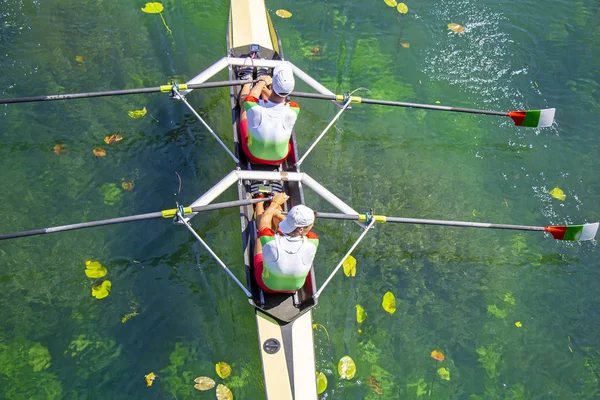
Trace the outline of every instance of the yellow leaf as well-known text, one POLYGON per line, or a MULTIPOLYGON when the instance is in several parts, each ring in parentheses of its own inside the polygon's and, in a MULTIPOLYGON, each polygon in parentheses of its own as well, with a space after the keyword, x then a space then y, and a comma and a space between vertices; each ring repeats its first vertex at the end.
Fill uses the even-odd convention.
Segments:
POLYGON ((435 103, 437 104, 441 104, 442 103, 438 100, 437 99, 435 103))
POLYGON ((215 386, 215 381, 208 377, 202 376, 204 377, 199 377, 194 380, 195 383, 194 388, 201 391, 205 391, 211 389, 215 386))
POLYGON ((410 48, 410 43, 408 42, 400 42, 400 45, 404 48, 410 48))
POLYGON ((83 56, 79 56, 79 55, 75 57, 76 62, 83 63, 85 63, 85 60, 83 56))
POLYGON ((432 358, 438 361, 443 361, 445 358, 444 354, 440 351, 439 350, 435 350, 430 354, 431 358, 432 358))
POLYGON ((464 32, 465 28, 462 26, 458 24, 454 23, 451 23, 447 25, 450 30, 457 33, 461 33, 464 32))
POLYGON ((327 388, 328 382, 326 377, 322 372, 318 372, 316 375, 317 387, 317 392, 319 395, 323 393, 327 388))
POLYGON ((146 3, 144 8, 140 9, 145 13, 154 14, 161 13, 164 9, 163 5, 161 3, 157 2, 149 2, 151 3, 146 3))
POLYGON ((222 384, 218 384, 216 391, 216 396, 218 400, 233 400, 233 394, 229 388, 222 384))
POLYGON ((396 7, 398 3, 397 2, 396 0, 384 0, 384 1, 388 6, 392 7, 396 7))
POLYGON ((290 18, 292 15, 292 13, 286 10, 282 9, 278 9, 275 14, 281 18, 290 18))
POLYGON ((356 307, 356 318, 358 323, 362 323, 364 320, 366 316, 366 313, 364 309, 361 305, 357 304, 356 307))
POLYGON ((442 367, 437 370, 438 375, 442 378, 441 379, 449 381, 450 379, 450 374, 448 369, 442 367))
POLYGON ((91 292, 92 290, 92 296, 98 299, 100 299, 104 298, 108 296, 111 290, 112 284, 109 280, 105 280, 100 284, 93 287, 92 286, 91 292))
POLYGON ((146 115, 147 111, 146 107, 144 107, 144 108, 140 110, 128 111, 128 115, 132 118, 134 119, 138 119, 146 115))
POLYGON ((102 157, 106 156, 106 151, 104 149, 100 148, 94 148, 93 150, 93 154, 98 157, 102 157))
POLYGON ((124 138, 120 135, 116 134, 108 136, 107 135, 104 139, 105 143, 110 144, 121 140, 124 138))
POLYGON ((338 364, 338 372, 341 378, 349 380, 353 379, 356 373, 356 367, 355 363, 352 358, 348 356, 343 356, 340 360, 338 364))
POLYGON ((398 12, 402 14, 406 14, 408 12, 408 8, 406 4, 404 3, 399 3, 397 7, 398 12))
POLYGON ((522 323, 520 321, 516 321, 518 322, 515 322, 515 326, 519 328, 522 327, 522 323))
POLYGON ((153 372, 148 373, 150 374, 145 375, 146 382, 148 387, 152 386, 153 383, 156 378, 159 377, 153 372))
POLYGON ((123 190, 126 191, 132 191, 135 186, 134 181, 127 181, 123 179, 123 180, 121 184, 123 190))
POLYGON ((86 261, 86 268, 85 272, 87 277, 96 279, 105 276, 107 273, 107 269, 97 261, 91 262, 93 261, 86 261))
POLYGON ((348 277, 352 276, 352 277, 356 276, 356 266, 357 262, 355 258, 350 255, 344 260, 343 264, 344 274, 348 277))
POLYGON ((566 199, 566 196, 564 192, 558 187, 556 187, 550 191, 549 192, 549 193, 552 197, 557 199, 563 201, 566 199))
POLYGON ((394 294, 388 291, 383 297, 382 306, 384 310, 391 314, 393 314, 396 310, 396 303, 394 294))
POLYGON ((230 376, 231 372, 232 371, 230 366, 225 362, 218 362, 215 367, 217 375, 222 379, 225 379, 230 376))
POLYGON ((380 384, 374 376, 369 376, 367 379, 367 385, 371 387, 378 395, 383 395, 383 390, 380 384))

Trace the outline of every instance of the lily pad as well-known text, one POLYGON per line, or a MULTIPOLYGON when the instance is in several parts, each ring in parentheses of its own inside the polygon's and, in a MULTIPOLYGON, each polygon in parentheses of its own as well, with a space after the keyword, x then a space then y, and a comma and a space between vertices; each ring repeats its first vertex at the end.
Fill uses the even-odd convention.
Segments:
POLYGON ((290 18, 292 15, 292 13, 286 10, 282 9, 278 9, 275 14, 281 18, 290 18))
POLYGON ((402 14, 406 14, 408 12, 408 8, 406 4, 404 3, 399 3, 397 6, 397 11, 402 14))
POLYGON ((349 356, 345 356, 340 359, 338 366, 338 372, 341 378, 349 380, 353 379, 356 373, 356 366, 354 360, 349 356))
POLYGON ((107 273, 107 270, 103 265, 96 261, 91 261, 89 260, 85 262, 86 268, 85 272, 87 277, 89 278, 93 278, 95 279, 104 277, 107 273))
POLYGON ((398 4, 396 0, 384 0, 384 1, 388 6, 392 7, 396 7, 398 4))
POLYGON ((108 296, 109 295, 111 290, 112 284, 109 280, 105 280, 100 284, 92 287, 91 292, 92 290, 92 296, 98 299, 102 299, 108 296))
POLYGON ((216 384, 214 380, 209 377, 204 376, 200 377, 199 377, 194 380, 195 383, 194 388, 201 391, 205 391, 213 388, 216 384))
POLYGON ((343 265, 344 274, 348 277, 352 276, 353 277, 357 276, 356 275, 356 266, 357 262, 355 258, 350 255, 344 260, 343 265))
POLYGON ((217 387, 216 392, 216 396, 218 400, 233 400, 233 394, 231 390, 224 385, 220 383, 217 387))
POLYGON ((317 392, 319 395, 323 393, 327 388, 328 382, 326 377, 324 373, 320 372, 319 371, 316 375, 317 387, 317 392))
POLYGON ((386 292, 384 296, 383 297, 382 306, 384 310, 391 314, 394 314, 396 310, 396 303, 394 294, 390 292, 386 292))
POLYGON ((225 379, 230 376, 230 375, 232 371, 231 367, 225 362, 218 362, 215 367, 217 375, 222 379, 225 379))
POLYGON ((161 13, 164 9, 163 5, 161 3, 157 2, 149 2, 151 3, 146 3, 144 7, 141 10, 146 13, 153 14, 161 13))
POLYGON ((361 305, 357 304, 356 307, 356 317, 357 321, 359 324, 364 322, 366 315, 366 313, 364 309, 361 305))
POLYGON ((437 372, 441 379, 449 381, 450 379, 450 374, 448 369, 442 367, 438 369, 437 372))

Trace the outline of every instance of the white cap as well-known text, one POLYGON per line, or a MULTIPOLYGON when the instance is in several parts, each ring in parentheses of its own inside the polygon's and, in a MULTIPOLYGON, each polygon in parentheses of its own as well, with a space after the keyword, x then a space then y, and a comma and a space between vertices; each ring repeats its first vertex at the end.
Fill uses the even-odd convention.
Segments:
POLYGON ((279 225, 279 229, 284 233, 288 234, 292 232, 299 227, 306 227, 310 225, 314 222, 314 213, 311 209, 304 205, 296 205, 290 209, 286 218, 279 225))
POLYGON ((295 81, 291 65, 287 62, 280 63, 273 69, 272 86, 274 92, 281 97, 284 97, 294 90, 295 81))

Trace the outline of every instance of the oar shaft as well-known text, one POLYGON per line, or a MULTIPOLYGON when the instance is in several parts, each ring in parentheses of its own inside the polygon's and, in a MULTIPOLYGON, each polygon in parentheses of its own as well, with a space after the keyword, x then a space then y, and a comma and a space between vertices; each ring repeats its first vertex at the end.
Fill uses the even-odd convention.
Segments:
MULTIPOLYGON (((177 210, 175 209, 136 215, 79 223, 19 232, 0 235, 0 240, 4 240, 9 239, 53 233, 109 225, 130 222, 174 216, 177 210)), ((266 198, 240 200, 192 207, 190 208, 194 212, 200 212, 226 208, 237 207, 270 200, 272 198, 266 198)))
MULTIPOLYGON (((164 92, 167 86, 169 87, 172 85, 164 85, 162 86, 133 89, 114 90, 94 92, 50 95, 45 96, 25 97, 10 99, 0 99, 0 104, 22 103, 29 102, 35 102, 59 100, 65 100, 87 98, 110 96, 164 92)), ((233 81, 208 82, 197 84, 182 85, 182 90, 187 89, 195 89, 221 87, 239 85, 251 82, 235 80, 233 81)))
MULTIPOLYGON (((458 221, 427 219, 404 218, 396 217, 389 217, 373 216, 382 222, 400 223, 409 224, 420 224, 444 226, 469 227, 476 228, 484 228, 501 229, 516 230, 539 231, 545 231, 544 227, 502 224, 485 223, 458 221)), ((362 221, 366 218, 364 214, 359 215, 332 213, 317 212, 316 218, 346 220, 362 221)))
MULTIPOLYGON (((352 103, 359 103, 390 106, 415 108, 436 110, 469 113, 502 116, 507 116, 506 112, 491 111, 485 110, 462 108, 437 105, 432 105, 415 103, 384 100, 367 99, 359 97, 351 96, 352 103)), ((296 97, 336 101, 344 101, 344 96, 318 94, 314 93, 298 92, 292 92, 289 96, 296 97)))

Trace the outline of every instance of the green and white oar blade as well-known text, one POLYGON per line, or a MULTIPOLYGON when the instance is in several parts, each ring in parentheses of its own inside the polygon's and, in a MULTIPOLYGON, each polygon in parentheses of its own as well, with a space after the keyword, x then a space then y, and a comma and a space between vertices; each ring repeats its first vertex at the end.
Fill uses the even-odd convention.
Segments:
POLYGON ((556 240, 586 241, 594 239, 596 235, 599 228, 600 223, 592 223, 590 224, 579 225, 561 226, 551 226, 543 228, 545 231, 551 233, 556 240))
POLYGON ((533 127, 546 127, 551 126, 554 120, 555 108, 551 108, 549 109, 537 110, 533 110, 511 111, 507 115, 512 118, 516 126, 533 127))

